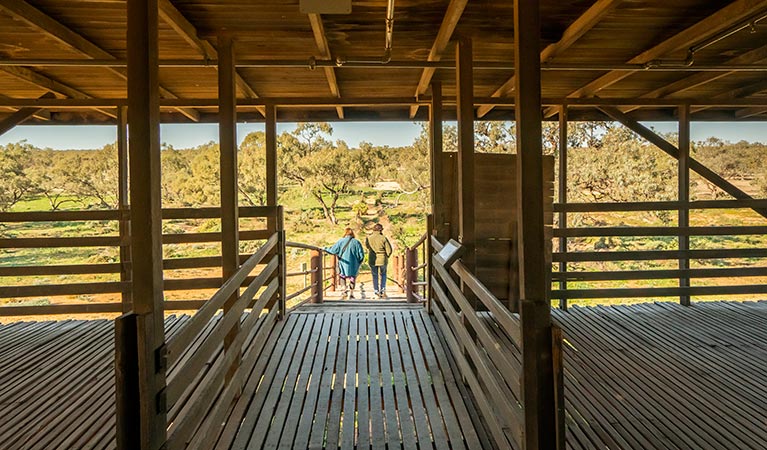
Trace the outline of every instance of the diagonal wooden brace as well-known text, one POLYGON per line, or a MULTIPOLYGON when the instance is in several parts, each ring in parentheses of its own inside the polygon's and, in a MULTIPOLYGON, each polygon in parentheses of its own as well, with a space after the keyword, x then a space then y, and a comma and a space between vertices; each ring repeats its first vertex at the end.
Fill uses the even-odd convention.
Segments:
MULTIPOLYGON (((619 122, 656 146, 671 156, 678 160, 679 158, 679 149, 674 145, 616 108, 608 106, 600 106, 599 109, 613 119, 619 122)), ((698 174, 705 179, 726 192, 735 198, 741 200, 754 198, 716 173, 695 159, 690 158, 689 163, 690 169, 698 174)), ((756 212, 767 219, 767 209, 759 208, 751 208, 756 212)))

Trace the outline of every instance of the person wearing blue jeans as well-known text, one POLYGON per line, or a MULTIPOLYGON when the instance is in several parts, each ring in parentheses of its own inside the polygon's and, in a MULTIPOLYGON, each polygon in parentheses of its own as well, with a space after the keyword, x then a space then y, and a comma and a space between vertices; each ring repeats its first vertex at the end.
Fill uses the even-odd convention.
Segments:
POLYGON ((366 238, 366 247, 368 251, 369 264, 371 269, 375 294, 375 298, 385 298, 386 278, 388 259, 392 252, 392 247, 388 239, 382 233, 384 227, 380 224, 375 224, 373 228, 373 233, 366 238))

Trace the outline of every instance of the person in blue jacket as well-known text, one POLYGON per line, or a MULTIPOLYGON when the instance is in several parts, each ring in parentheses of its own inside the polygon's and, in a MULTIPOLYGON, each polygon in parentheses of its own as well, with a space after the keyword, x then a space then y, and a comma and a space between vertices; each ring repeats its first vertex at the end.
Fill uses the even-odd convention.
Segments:
POLYGON ((338 256, 338 266, 341 280, 346 286, 344 293, 347 298, 354 298, 353 292, 358 272, 365 255, 362 245, 355 237, 353 230, 347 227, 342 238, 337 241, 333 246, 323 249, 328 253, 338 256))

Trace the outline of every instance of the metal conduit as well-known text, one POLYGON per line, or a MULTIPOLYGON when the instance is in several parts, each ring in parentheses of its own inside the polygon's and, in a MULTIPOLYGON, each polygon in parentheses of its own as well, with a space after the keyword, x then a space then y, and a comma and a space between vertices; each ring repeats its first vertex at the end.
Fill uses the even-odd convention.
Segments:
MULTIPOLYGON (((422 69, 427 68, 450 70, 455 70, 455 63, 450 61, 390 61, 384 65, 380 60, 360 61, 342 61, 342 65, 338 67, 338 62, 330 60, 255 60, 243 59, 237 61, 236 66, 242 68, 304 68, 309 69, 318 67, 363 68, 377 69, 396 68, 422 69)), ((741 65, 718 65, 676 66, 672 65, 650 66, 643 64, 616 64, 612 65, 570 64, 542 64, 541 71, 651 71, 704 72, 708 71, 719 72, 767 72, 767 64, 741 65)), ((127 67, 127 62, 123 60, 85 59, 0 59, 0 66, 53 67, 127 67)), ((182 59, 159 60, 159 67, 206 67, 215 68, 218 60, 182 59)), ((474 64, 474 70, 502 70, 506 72, 514 72, 513 62, 479 61, 474 64)))

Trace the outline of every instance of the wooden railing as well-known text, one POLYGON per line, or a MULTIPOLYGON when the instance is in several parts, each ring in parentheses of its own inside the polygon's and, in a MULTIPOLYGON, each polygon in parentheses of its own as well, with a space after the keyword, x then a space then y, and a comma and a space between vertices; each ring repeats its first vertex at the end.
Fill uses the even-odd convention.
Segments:
MULTIPOLYGON (((508 310, 468 269, 460 259, 446 261, 440 253, 444 246, 436 238, 432 237, 431 293, 430 308, 440 328, 448 349, 454 357, 461 374, 475 398, 476 403, 498 448, 503 449, 514 449, 525 448, 525 412, 523 404, 523 373, 521 360, 522 334, 519 317, 508 310)), ((561 346, 561 330, 552 325, 552 346, 556 357, 552 367, 556 380, 562 380, 561 352, 557 351, 561 346)), ((563 427, 563 411, 558 411, 557 427, 563 427)), ((562 386, 560 381, 554 389, 562 399, 562 386)), ((460 247, 456 242, 450 241, 454 247, 460 247)))
POLYGON ((307 244, 292 242, 287 242, 285 247, 290 248, 308 251, 309 261, 307 264, 303 264, 300 271, 286 273, 288 279, 300 277, 304 277, 304 282, 302 287, 287 294, 286 301, 291 302, 290 309, 293 310, 308 302, 313 303, 322 303, 324 298, 324 292, 329 289, 335 290, 336 282, 336 256, 327 254, 322 248, 307 244), (328 265, 327 258, 331 259, 328 265))
MULTIPOLYGON (((102 263, 56 264, 55 258, 36 264, 0 267, 0 276, 30 279, 53 276, 93 277, 107 275, 112 281, 98 281, 0 286, 0 298, 51 297, 65 295, 115 294, 115 301, 74 304, 0 307, 0 316, 7 315, 106 313, 126 311, 130 309, 129 296, 120 302, 117 295, 127 296, 130 292, 130 278, 131 264, 129 251, 130 237, 125 231, 127 227, 119 226, 129 221, 128 211, 116 210, 96 211, 15 212, 9 213, 0 213, 0 223, 52 223, 63 224, 85 222, 98 222, 101 228, 107 227, 115 229, 115 234, 94 236, 19 238, 0 238, 0 249, 52 249, 59 248, 102 249, 113 252, 113 256, 118 262, 102 263)), ((220 276, 184 276, 183 271, 221 268, 221 256, 165 258, 163 262, 164 271, 175 276, 167 276, 164 285, 166 293, 173 291, 197 291, 218 289, 224 281, 220 276)), ((163 233, 163 246, 189 244, 213 244, 221 241, 221 232, 204 232, 200 233, 163 233)), ((163 220, 214 219, 220 218, 220 208, 180 208, 163 210, 163 220)), ((241 219, 262 218, 276 214, 276 207, 240 207, 239 214, 241 219)), ((197 309, 203 304, 204 300, 177 300, 165 302, 165 310, 184 310, 197 309)), ((265 229, 240 230, 240 242, 263 241, 271 235, 265 229)), ((240 260, 245 261, 249 255, 243 254, 240 260)))
POLYGON ((428 234, 424 234, 416 243, 406 249, 405 256, 405 278, 404 282, 407 301, 412 303, 421 302, 425 302, 428 297, 428 275, 429 271, 428 266, 428 234))
POLYGON ((241 391, 243 383, 253 367, 267 337, 284 309, 284 293, 280 296, 280 288, 285 279, 280 274, 282 262, 280 235, 278 233, 271 236, 264 245, 244 262, 240 268, 197 312, 167 343, 167 365, 170 369, 164 395, 168 412, 167 450, 190 448, 213 448, 222 423, 233 401, 241 391), (230 298, 238 293, 244 282, 246 287, 233 304, 224 310, 223 315, 215 316, 230 298), (257 267, 262 267, 255 276, 250 278, 257 267))
MULTIPOLYGON (((558 264, 559 270, 553 272, 551 280, 555 283, 551 295, 551 299, 560 299, 560 305, 565 307, 567 299, 643 297, 664 297, 679 296, 682 303, 689 302, 689 296, 744 294, 767 294, 767 283, 762 279, 750 284, 745 282, 746 277, 767 277, 767 265, 738 265, 735 259, 757 259, 767 257, 767 247, 764 243, 750 244, 743 238, 741 248, 720 248, 712 249, 690 248, 691 239, 707 236, 739 237, 767 234, 767 225, 709 226, 591 227, 568 227, 566 218, 554 232, 554 237, 565 240, 590 237, 676 238, 676 250, 617 250, 567 251, 567 245, 560 246, 560 251, 553 254, 553 262, 558 264), (602 263, 618 261, 641 261, 649 267, 642 270, 598 270, 572 270, 573 264, 598 266, 602 263), (648 287, 573 288, 568 282, 628 282, 633 280, 645 280, 648 287), (694 285, 694 280, 728 278, 740 280, 736 285, 694 285), (660 281, 668 285, 670 280, 678 281, 675 286, 652 286, 660 281), (734 267, 721 267, 726 261, 734 267), (661 264, 668 267, 651 268, 661 264), (716 265, 709 263, 716 260, 716 265)), ((767 209, 767 200, 710 200, 688 202, 656 202, 577 204, 555 204, 554 209, 561 217, 571 213, 603 213, 677 211, 684 209, 699 210, 767 209)))

